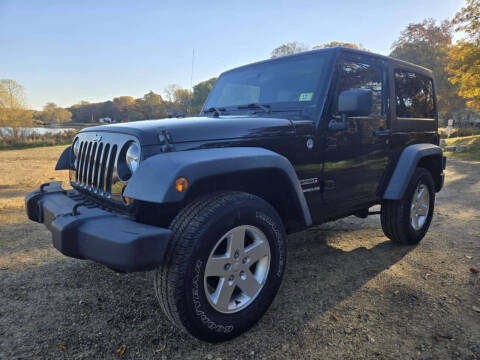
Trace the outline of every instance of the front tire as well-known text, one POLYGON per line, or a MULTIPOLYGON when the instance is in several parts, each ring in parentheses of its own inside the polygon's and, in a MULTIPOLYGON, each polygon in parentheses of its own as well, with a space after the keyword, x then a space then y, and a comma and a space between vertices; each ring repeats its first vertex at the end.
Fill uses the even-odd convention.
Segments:
POLYGON ((265 201, 257 196, 240 192, 224 192, 209 195, 194 201, 181 211, 171 224, 172 235, 164 262, 157 270, 155 278, 155 286, 156 294, 162 308, 170 320, 181 329, 202 340, 210 342, 218 342, 228 340, 244 332, 254 325, 264 314, 273 300, 280 286, 284 271, 286 258, 285 231, 281 220, 275 210, 265 201))
POLYGON ((394 242, 399 244, 406 245, 416 244, 422 240, 429 228, 433 216, 435 199, 435 190, 434 181, 431 174, 428 170, 418 167, 415 171, 409 183, 402 199, 398 200, 386 200, 382 203, 381 214, 381 223, 384 234, 394 242))

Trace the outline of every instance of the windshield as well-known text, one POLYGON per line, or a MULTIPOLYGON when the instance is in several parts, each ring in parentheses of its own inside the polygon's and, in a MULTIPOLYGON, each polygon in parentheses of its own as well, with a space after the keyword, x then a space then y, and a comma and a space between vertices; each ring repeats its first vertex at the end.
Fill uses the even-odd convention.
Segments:
POLYGON ((277 60, 251 65, 227 72, 220 76, 210 94, 204 107, 204 111, 210 109, 223 109, 227 111, 254 111, 259 112, 259 108, 264 110, 267 106, 271 111, 312 109, 316 107, 319 99, 324 92, 323 86, 326 82, 325 78, 328 71, 329 53, 312 53, 291 57, 281 58, 277 60))

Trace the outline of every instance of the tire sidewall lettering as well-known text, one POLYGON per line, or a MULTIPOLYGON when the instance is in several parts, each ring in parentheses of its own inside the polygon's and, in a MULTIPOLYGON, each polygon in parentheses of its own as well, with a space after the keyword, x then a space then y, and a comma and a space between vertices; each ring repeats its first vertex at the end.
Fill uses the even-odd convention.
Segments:
POLYGON ((195 263, 194 275, 192 281, 192 303, 194 308, 195 314, 209 329, 214 331, 227 334, 234 330, 234 325, 226 325, 218 324, 211 320, 204 310, 202 303, 200 299, 200 285, 204 281, 199 282, 202 277, 201 276, 203 261, 198 258, 195 263))
MULTIPOLYGON (((273 247, 273 251, 275 251, 274 245, 279 246, 280 242, 281 236, 280 232, 275 222, 268 216, 262 212, 256 210, 256 217, 266 223, 272 230, 275 236, 276 240, 276 244, 271 244, 271 247, 273 247)), ((278 249, 279 256, 277 270, 274 274, 278 277, 282 277, 284 267, 285 259, 285 251, 282 249, 278 249)))

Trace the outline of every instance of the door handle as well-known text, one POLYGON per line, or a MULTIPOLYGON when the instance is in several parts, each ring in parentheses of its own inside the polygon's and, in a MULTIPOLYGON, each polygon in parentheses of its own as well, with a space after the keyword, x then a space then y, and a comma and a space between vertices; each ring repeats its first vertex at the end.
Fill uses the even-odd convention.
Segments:
POLYGON ((391 129, 380 129, 376 131, 375 130, 374 135, 377 136, 381 137, 390 136, 392 132, 391 129))

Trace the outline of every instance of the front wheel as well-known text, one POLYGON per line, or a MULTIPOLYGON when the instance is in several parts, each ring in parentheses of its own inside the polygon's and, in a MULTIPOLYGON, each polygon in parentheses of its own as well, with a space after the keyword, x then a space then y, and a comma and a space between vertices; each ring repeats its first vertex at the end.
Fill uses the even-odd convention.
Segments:
POLYGON ((430 172, 423 168, 417 168, 414 173, 401 200, 386 200, 382 203, 381 214, 381 220, 382 228, 386 236, 396 243, 403 244, 415 244, 422 240, 429 228, 433 215, 435 199, 435 191, 434 182, 430 172))
POLYGON ((236 192, 222 192, 198 199, 189 205, 179 213, 172 223, 171 228, 173 232, 163 265, 157 269, 155 280, 156 294, 162 308, 171 321, 181 329, 200 339, 211 342, 225 341, 239 335, 255 324, 266 311, 273 300, 280 286, 286 261, 285 231, 282 222, 275 210, 261 198, 246 193, 236 192))

